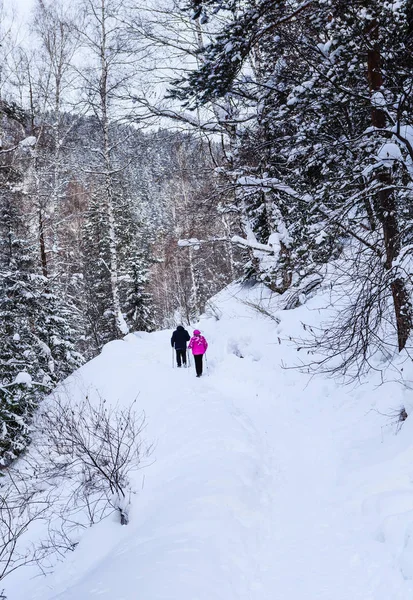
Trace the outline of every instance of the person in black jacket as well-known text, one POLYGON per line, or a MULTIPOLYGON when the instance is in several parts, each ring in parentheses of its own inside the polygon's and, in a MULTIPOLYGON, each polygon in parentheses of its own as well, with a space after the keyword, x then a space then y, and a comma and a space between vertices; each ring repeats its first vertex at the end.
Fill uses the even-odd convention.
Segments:
POLYGON ((186 366, 187 348, 187 343, 190 339, 189 333, 185 330, 183 326, 179 325, 172 335, 171 340, 171 345, 176 351, 177 366, 181 367, 182 362, 185 367, 186 366))

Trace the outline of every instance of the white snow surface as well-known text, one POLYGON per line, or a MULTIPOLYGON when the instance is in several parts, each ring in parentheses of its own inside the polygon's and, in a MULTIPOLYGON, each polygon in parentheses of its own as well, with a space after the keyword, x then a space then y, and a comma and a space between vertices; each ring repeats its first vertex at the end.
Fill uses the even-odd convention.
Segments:
POLYGON ((381 148, 378 155, 379 160, 385 163, 390 162, 398 161, 402 161, 403 159, 399 146, 395 143, 385 143, 381 148))
POLYGON ((37 138, 34 136, 28 136, 19 142, 20 147, 31 147, 35 146, 37 142, 37 138))
POLYGON ((408 417, 399 431, 391 415, 403 405, 409 414, 413 406, 410 384, 392 380, 380 386, 380 376, 372 374, 371 381, 342 388, 336 381, 282 367, 297 364, 302 355, 290 338, 305 335, 301 322, 317 324, 326 296, 313 297, 305 306, 289 311, 277 311, 277 300, 263 287, 243 288, 234 284, 213 299, 214 309, 196 324, 208 340, 207 369, 202 379, 196 379, 193 369, 172 369, 170 331, 131 334, 105 346, 100 356, 86 364, 65 382, 65 391, 76 398, 88 393, 125 406, 135 399, 147 415, 146 442, 156 444, 148 467, 136 473, 129 525, 121 527, 115 514, 87 530, 76 549, 47 577, 28 580, 23 569, 4 581, 9 600, 276 600, 411 600, 413 589, 413 424, 408 417), (279 323, 243 303, 258 302, 280 319, 279 323))
POLYGON ((22 371, 17 374, 15 378, 14 383, 19 384, 31 385, 32 383, 32 378, 30 374, 24 371, 22 371))

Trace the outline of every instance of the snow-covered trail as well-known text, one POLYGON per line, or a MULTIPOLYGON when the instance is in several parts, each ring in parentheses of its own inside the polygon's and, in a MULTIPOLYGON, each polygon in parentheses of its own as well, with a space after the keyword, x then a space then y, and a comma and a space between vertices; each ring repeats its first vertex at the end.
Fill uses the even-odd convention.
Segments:
MULTIPOLYGON (((232 403, 239 415, 252 424, 257 435, 266 448, 265 464, 272 477, 267 483, 267 505, 262 527, 267 540, 260 548, 262 568, 256 582, 257 593, 246 598, 269 600, 281 589, 283 598, 295 600, 300 598, 328 600, 407 598, 405 583, 397 570, 392 570, 387 549, 370 536, 358 504, 353 511, 352 490, 347 488, 341 478, 348 448, 348 428, 342 429, 337 419, 340 402, 349 402, 348 390, 338 391, 332 383, 306 387, 309 381, 298 372, 281 369, 279 364, 273 364, 272 381, 268 382, 267 364, 254 365, 253 381, 266 382, 258 388, 254 399, 250 392, 252 386, 246 385, 245 367, 239 364, 239 384, 232 403), (321 387, 315 411, 312 387, 321 387), (383 570, 383 564, 389 568, 383 570)), ((226 379, 224 364, 220 370, 221 379, 226 379)), ((360 419, 365 411, 362 407, 358 412, 360 419)), ((219 382, 218 387, 227 387, 219 382)))
MULTIPOLYGON (((136 600, 275 600, 406 600, 412 597, 411 581, 403 577, 400 566, 377 528, 382 515, 364 510, 371 498, 381 497, 382 475, 395 467, 388 459, 388 469, 370 482, 366 467, 376 469, 376 453, 380 453, 380 427, 372 432, 360 391, 337 388, 333 381, 313 380, 295 370, 282 369, 282 362, 291 359, 296 351, 282 334, 294 325, 286 321, 279 326, 231 304, 226 317, 216 322, 206 318, 200 325, 209 342, 208 370, 201 379, 196 379, 193 369, 171 369, 170 332, 134 335, 106 346, 101 355, 83 367, 67 384, 68 394, 96 392, 108 401, 129 404, 135 397, 147 416, 146 441, 155 443, 150 465, 136 474, 130 525, 120 528, 114 516, 89 530, 74 553, 49 577, 31 584, 29 595, 23 583, 12 598, 40 600, 136 600)), ((406 452, 406 440, 399 439, 392 450, 406 452)), ((413 501, 412 482, 401 489, 413 501)), ((393 490, 401 474, 387 484, 393 490)))

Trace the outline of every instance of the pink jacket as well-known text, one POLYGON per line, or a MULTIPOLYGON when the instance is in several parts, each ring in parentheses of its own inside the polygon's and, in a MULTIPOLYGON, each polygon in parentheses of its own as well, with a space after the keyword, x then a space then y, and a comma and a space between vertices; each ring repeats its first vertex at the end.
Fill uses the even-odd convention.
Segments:
POLYGON ((197 355, 204 354, 208 348, 208 344, 205 338, 201 334, 200 330, 194 330, 194 334, 189 343, 188 348, 192 350, 193 355, 197 355))

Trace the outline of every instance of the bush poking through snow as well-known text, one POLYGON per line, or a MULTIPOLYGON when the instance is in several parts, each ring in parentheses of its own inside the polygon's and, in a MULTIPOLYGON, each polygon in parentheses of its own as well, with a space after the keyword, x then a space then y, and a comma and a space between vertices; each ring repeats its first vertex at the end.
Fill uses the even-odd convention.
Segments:
POLYGON ((78 401, 72 401, 56 396, 37 415, 38 434, 35 447, 19 461, 18 468, 6 470, 0 486, 0 581, 20 567, 35 564, 44 572, 49 571, 57 560, 76 547, 81 529, 99 522, 115 510, 119 514, 121 524, 126 525, 129 519, 128 512, 132 490, 129 477, 132 471, 142 468, 141 459, 150 454, 150 447, 143 448, 141 434, 145 426, 145 415, 135 411, 135 400, 127 409, 108 405, 103 399, 96 405, 87 397, 78 401), (46 538, 39 539, 36 543, 28 542, 23 537, 32 522, 41 520, 46 524, 46 538))
POLYGON ((205 305, 205 314, 209 316, 207 317, 213 318, 216 320, 214 321, 219 321, 222 317, 222 312, 215 303, 210 300, 208 300, 205 305))
POLYGON ((40 563, 46 557, 45 548, 37 548, 33 544, 22 539, 32 522, 46 519, 52 503, 51 494, 44 494, 42 498, 38 497, 30 482, 18 474, 9 471, 0 488, 0 581, 14 571, 21 567, 40 563))
POLYGON ((387 427, 391 427, 389 428, 395 427, 395 434, 397 434, 401 429, 404 422, 408 418, 408 414, 404 406, 397 409, 392 409, 389 413, 384 413, 377 411, 380 415, 387 417, 391 419, 389 423, 381 428, 387 427))
POLYGON ((393 419, 391 424, 396 426, 396 434, 399 432, 404 422, 408 417, 407 411, 406 410, 404 406, 401 406, 399 410, 396 411, 393 419))
POLYGON ((404 406, 402 406, 399 412, 399 423, 401 423, 405 421, 408 417, 408 415, 404 406))
POLYGON ((273 321, 278 325, 281 321, 279 317, 275 316, 270 310, 263 306, 262 302, 257 302, 257 303, 245 300, 243 300, 242 303, 247 306, 258 312, 260 314, 271 319, 273 321))
POLYGON ((143 413, 137 414, 135 410, 135 402, 127 408, 108 406, 103 399, 95 406, 88 397, 76 402, 66 402, 57 396, 41 415, 43 439, 42 444, 46 470, 49 478, 68 479, 73 482, 73 501, 75 505, 83 505, 87 510, 91 524, 103 518, 113 509, 119 512, 121 524, 128 524, 128 515, 129 499, 132 492, 128 475, 141 467, 142 455, 148 456, 149 449, 143 450, 141 434, 145 426, 145 417, 143 413))

